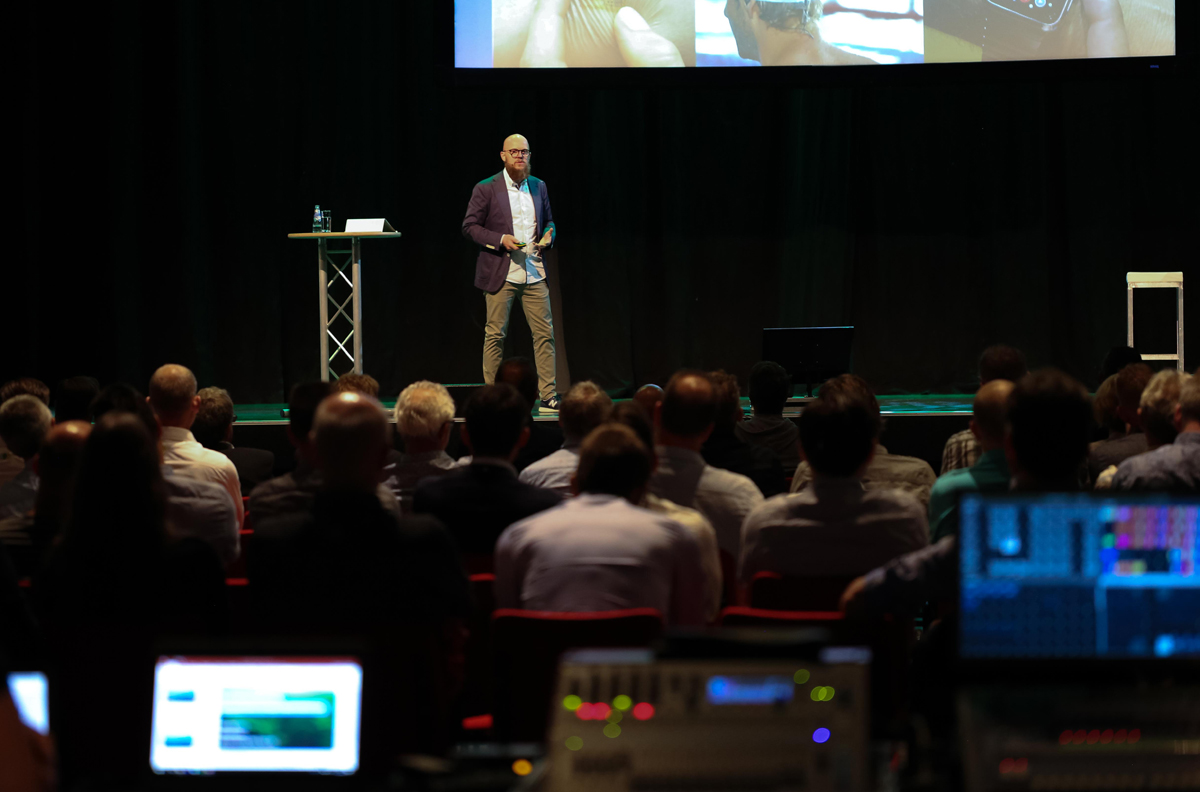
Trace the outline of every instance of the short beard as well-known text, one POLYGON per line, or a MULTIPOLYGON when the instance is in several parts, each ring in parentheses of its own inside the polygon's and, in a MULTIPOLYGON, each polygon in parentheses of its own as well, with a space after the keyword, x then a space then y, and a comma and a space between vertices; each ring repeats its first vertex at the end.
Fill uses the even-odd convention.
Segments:
POLYGON ((522 181, 531 174, 530 164, 526 161, 523 171, 516 170, 515 166, 505 165, 509 177, 518 182, 522 181))

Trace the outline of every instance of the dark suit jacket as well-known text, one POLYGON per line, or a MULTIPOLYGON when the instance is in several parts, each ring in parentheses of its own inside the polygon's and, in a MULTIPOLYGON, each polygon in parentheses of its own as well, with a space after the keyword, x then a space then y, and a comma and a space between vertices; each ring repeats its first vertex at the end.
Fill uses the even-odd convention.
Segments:
POLYGON ((446 525, 463 555, 490 555, 494 553, 495 544, 500 535, 509 525, 558 504, 562 499, 558 493, 521 482, 510 469, 490 463, 474 463, 459 471, 439 478, 427 479, 419 483, 414 497, 414 512, 434 515, 446 525))
MULTIPOLYGON (((501 243, 502 235, 514 233, 512 215, 504 173, 501 172, 475 185, 462 226, 462 233, 481 247, 476 264, 475 286, 491 294, 499 291, 506 279, 511 256, 501 243)), ((530 175, 528 182, 536 217, 536 235, 539 240, 547 229, 555 228, 545 182, 530 175)))
POLYGON ((248 494, 257 485, 273 477, 275 455, 271 451, 251 448, 235 447, 230 444, 222 443, 218 449, 233 461, 237 470, 242 492, 248 494))

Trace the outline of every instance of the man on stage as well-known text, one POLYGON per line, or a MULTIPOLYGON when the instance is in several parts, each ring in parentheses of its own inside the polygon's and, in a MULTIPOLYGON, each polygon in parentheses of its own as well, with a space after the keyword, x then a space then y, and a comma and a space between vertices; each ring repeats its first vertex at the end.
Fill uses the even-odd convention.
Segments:
POLYGON ((475 286, 484 291, 487 312, 483 358, 483 375, 486 384, 493 384, 501 361, 513 300, 519 298, 533 336, 535 361, 539 382, 539 412, 558 412, 559 400, 556 392, 555 351, 551 308, 541 250, 554 244, 555 228, 545 182, 530 175, 530 153, 528 141, 522 135, 510 135, 504 142, 501 153, 504 169, 499 173, 475 185, 462 227, 463 234, 481 246, 476 265, 475 286))

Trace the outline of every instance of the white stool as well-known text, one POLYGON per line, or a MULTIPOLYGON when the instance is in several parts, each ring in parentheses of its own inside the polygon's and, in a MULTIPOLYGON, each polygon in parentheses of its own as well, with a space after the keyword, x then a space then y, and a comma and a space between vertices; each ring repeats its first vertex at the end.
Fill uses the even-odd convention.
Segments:
POLYGON ((1135 288, 1173 288, 1177 290, 1176 353, 1172 354, 1141 354, 1142 360, 1173 360, 1177 362, 1177 369, 1181 372, 1185 371, 1184 356, 1183 272, 1128 272, 1126 277, 1127 281, 1127 342, 1129 347, 1134 347, 1134 335, 1133 296, 1135 288))

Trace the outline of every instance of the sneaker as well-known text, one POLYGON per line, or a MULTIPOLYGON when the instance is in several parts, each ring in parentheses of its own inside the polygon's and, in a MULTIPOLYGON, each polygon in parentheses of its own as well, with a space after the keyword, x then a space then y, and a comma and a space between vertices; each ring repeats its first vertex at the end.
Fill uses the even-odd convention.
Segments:
POLYGON ((557 395, 553 395, 549 399, 545 399, 540 402, 538 408, 538 413, 556 413, 559 411, 560 401, 557 395))

